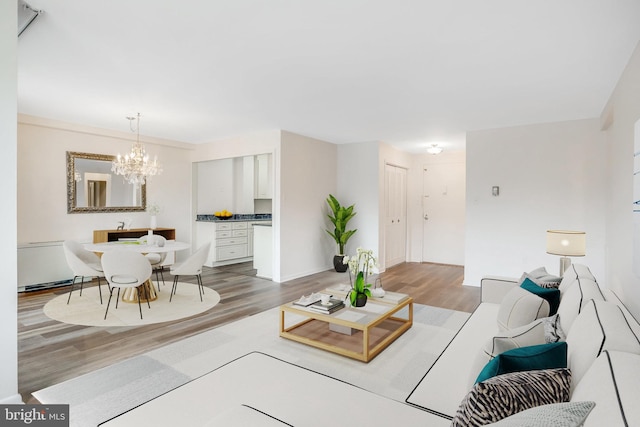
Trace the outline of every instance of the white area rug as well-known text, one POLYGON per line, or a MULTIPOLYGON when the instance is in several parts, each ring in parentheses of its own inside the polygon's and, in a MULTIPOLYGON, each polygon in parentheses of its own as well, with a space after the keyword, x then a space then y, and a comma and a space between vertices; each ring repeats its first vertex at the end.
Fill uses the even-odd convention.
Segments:
POLYGON ((104 318, 106 308, 109 297, 109 291, 106 285, 102 287, 103 304, 101 304, 97 285, 84 289, 80 297, 79 285, 74 290, 68 305, 68 293, 58 296, 47 303, 42 310, 50 318, 64 323, 91 326, 137 326, 165 322, 193 316, 213 308, 220 300, 220 295, 214 290, 205 287, 205 294, 201 302, 197 285, 179 281, 176 293, 169 303, 170 292, 172 283, 167 282, 157 294, 158 298, 150 303, 151 309, 142 299, 142 313, 143 319, 140 319, 140 310, 138 304, 119 301, 117 310, 115 304, 117 288, 114 292, 106 320, 104 318))
MULTIPOLYGON (((43 404, 70 403, 70 425, 79 427, 94 426, 212 370, 251 351, 260 351, 284 360, 355 385, 383 396, 403 402, 464 323, 470 317, 467 313, 416 304, 414 308, 414 326, 367 364, 278 337, 279 310, 275 308, 241 320, 200 334, 108 367, 36 392, 34 396, 43 404)), ((293 316, 287 319, 287 323, 295 321, 293 316)))

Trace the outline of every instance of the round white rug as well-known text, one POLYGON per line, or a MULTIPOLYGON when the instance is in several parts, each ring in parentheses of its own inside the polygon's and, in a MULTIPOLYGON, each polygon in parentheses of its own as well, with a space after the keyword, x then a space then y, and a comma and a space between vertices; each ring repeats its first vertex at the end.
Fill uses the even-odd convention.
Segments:
MULTIPOLYGON (((114 292, 106 319, 104 317, 110 291, 103 280, 102 287, 103 304, 101 304, 97 285, 85 288, 80 297, 79 286, 75 286, 69 305, 67 306, 68 292, 53 299, 44 306, 43 311, 49 318, 65 323, 90 326, 137 326, 172 321, 196 315, 213 308, 220 300, 220 296, 216 291, 206 287, 202 302, 200 298, 197 285, 179 281, 176 294, 169 303, 172 282, 167 282, 161 289, 156 300, 150 302, 151 308, 148 307, 146 301, 142 299, 142 313, 143 319, 141 319, 138 304, 119 301, 117 310, 115 306, 117 292, 117 288, 114 292)), ((121 300, 124 289, 120 294, 121 300)))

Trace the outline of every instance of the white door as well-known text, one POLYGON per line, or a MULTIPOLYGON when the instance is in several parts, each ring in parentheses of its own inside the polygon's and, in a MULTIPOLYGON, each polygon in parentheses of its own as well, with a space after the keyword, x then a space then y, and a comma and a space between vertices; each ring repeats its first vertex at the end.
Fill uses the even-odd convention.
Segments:
POLYGON ((460 265, 464 264, 465 197, 465 163, 459 163, 433 164, 428 165, 423 168, 423 251, 422 258, 423 262, 427 262, 460 265))
POLYGON ((403 168, 390 165, 385 165, 385 267, 387 268, 406 261, 406 235, 407 231, 406 202, 406 192, 407 170, 403 168))

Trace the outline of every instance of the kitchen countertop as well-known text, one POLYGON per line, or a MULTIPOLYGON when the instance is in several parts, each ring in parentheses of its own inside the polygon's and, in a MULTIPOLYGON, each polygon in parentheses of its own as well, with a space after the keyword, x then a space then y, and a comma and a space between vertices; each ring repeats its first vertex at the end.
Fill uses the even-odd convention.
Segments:
POLYGON ((231 218, 227 219, 220 219, 212 215, 197 215, 196 221, 203 222, 250 222, 261 221, 269 222, 269 225, 271 225, 272 218, 271 214, 234 214, 231 218))
POLYGON ((272 226, 272 222, 270 220, 269 222, 265 221, 263 222, 255 223, 254 226, 261 226, 270 227, 272 226))

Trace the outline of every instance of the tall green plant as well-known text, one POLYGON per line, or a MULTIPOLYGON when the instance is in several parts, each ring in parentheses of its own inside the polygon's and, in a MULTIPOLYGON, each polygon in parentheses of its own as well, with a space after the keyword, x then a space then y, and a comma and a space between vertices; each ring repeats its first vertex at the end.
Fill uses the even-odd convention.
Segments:
POLYGON ((349 238, 358 230, 346 230, 346 224, 357 214, 353 211, 355 204, 348 207, 341 206, 339 202, 333 195, 329 194, 329 196, 326 200, 332 212, 332 214, 327 215, 334 227, 334 231, 326 230, 329 235, 331 235, 339 247, 339 255, 343 255, 345 253, 344 248, 349 238))

